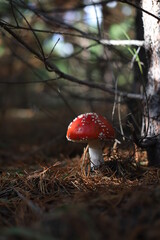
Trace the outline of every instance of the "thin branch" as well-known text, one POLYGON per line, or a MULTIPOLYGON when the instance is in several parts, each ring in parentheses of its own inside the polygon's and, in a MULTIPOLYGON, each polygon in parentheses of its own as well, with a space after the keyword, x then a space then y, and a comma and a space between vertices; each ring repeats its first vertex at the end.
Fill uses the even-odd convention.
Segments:
POLYGON ((98 41, 100 42, 98 43, 100 43, 107 46, 136 46, 140 47, 144 46, 144 41, 140 40, 110 40, 102 39, 98 41))
MULTIPOLYGON (((93 88, 99 89, 106 92, 106 91, 112 94, 116 93, 115 92, 115 90, 107 87, 103 84, 94 83, 89 81, 83 80, 81 80, 77 78, 67 74, 61 71, 55 64, 50 62, 46 57, 45 59, 43 54, 43 56, 38 52, 34 49, 18 35, 11 29, 10 29, 8 25, 7 25, 2 21, 0 21, 0 26, 14 38, 30 52, 34 55, 41 61, 45 64, 46 69, 51 72, 55 72, 61 78, 68 80, 68 81, 83 85, 93 88)), ((143 99, 143 96, 139 94, 124 92, 118 91, 117 94, 123 96, 121 97, 125 97, 137 99, 143 99)), ((30 29, 30 26, 29 27, 30 29)))
MULTIPOLYGON (((44 59, 38 52, 29 45, 20 37, 7 26, 2 22, 0 20, 0 26, 13 37, 21 44, 41 61, 45 64, 46 69, 51 72, 55 72, 59 77, 69 81, 72 82, 94 88, 113 94, 115 93, 115 90, 107 87, 103 84, 93 83, 89 81, 83 80, 81 80, 68 74, 61 71, 57 66, 50 62, 49 61, 48 59, 44 59)), ((124 97, 142 100, 143 99, 143 95, 139 94, 117 91, 117 94, 122 96, 120 97, 124 97)))
MULTIPOLYGON (((38 11, 42 13, 53 13, 57 12, 62 13, 68 11, 75 11, 83 9, 88 6, 105 5, 108 3, 113 2, 113 0, 101 0, 103 1, 88 3, 90 4, 80 4, 75 7, 71 8, 66 8, 60 7, 62 8, 56 8, 48 10, 45 10, 41 8, 42 9, 35 9, 38 11)), ((152 13, 144 9, 136 4, 133 3, 133 2, 126 0, 117 0, 117 2, 124 3, 129 5, 155 18, 159 21, 160 21, 160 17, 159 17, 152 13)), ((25 7, 22 5, 20 5, 20 7, 25 7)), ((24 2, 22 1, 21 1, 22 3, 24 2)), ((151 0, 147 0, 149 1, 151 0)))
POLYGON ((15 85, 20 84, 18 85, 25 84, 32 84, 43 83, 52 82, 60 79, 60 77, 54 77, 56 78, 45 79, 33 81, 34 80, 24 81, 11 81, 13 82, 10 81, 0 80, 0 85, 15 85))
POLYGON ((120 129, 121 135, 123 136, 123 140, 125 140, 125 137, 122 124, 121 115, 121 96, 119 96, 118 99, 118 108, 117 106, 118 113, 118 117, 120 129))
POLYGON ((23 5, 20 5, 20 7, 22 7, 26 9, 28 9, 33 12, 36 16, 42 19, 43 19, 43 21, 52 26, 53 26, 53 23, 55 26, 55 23, 61 26, 62 26, 67 29, 73 30, 80 33, 84 35, 85 35, 87 34, 83 31, 67 23, 62 20, 61 20, 58 18, 53 16, 53 15, 51 16, 44 13, 34 7, 31 6, 26 4, 24 1, 20 0, 23 5))
POLYGON ((117 90, 118 86, 118 80, 116 77, 115 82, 115 91, 114 102, 112 112, 112 121, 113 121, 116 108, 116 105, 118 101, 117 91, 119 90, 117 90))
POLYGON ((45 59, 45 57, 43 49, 39 39, 37 36, 36 32, 34 32, 31 26, 25 16, 21 13, 17 7, 15 7, 16 10, 24 20, 28 26, 30 30, 35 38, 37 45, 44 59, 45 59))
POLYGON ((10 0, 11 9, 14 19, 18 28, 19 24, 14 11, 14 7, 12 1, 14 0, 10 0))
POLYGON ((117 0, 120 2, 125 3, 143 12, 155 18, 159 21, 160 21, 160 17, 159 17, 152 13, 144 9, 136 4, 133 3, 128 1, 129 0, 117 0))
MULTIPOLYGON (((96 41, 96 42, 105 46, 134 46, 143 47, 144 45, 144 41, 142 40, 113 40, 103 39, 99 39, 94 36, 89 35, 85 34, 86 35, 72 33, 64 31, 59 31, 47 30, 32 28, 32 31, 41 33, 52 34, 59 34, 69 36, 83 38, 96 41)), ((13 26, 15 25, 8 24, 8 28, 9 27, 12 29, 18 30, 22 30, 31 31, 31 29, 23 26, 13 26)), ((0 21, 2 21, 1 19, 0 21)))
POLYGON ((97 8, 96 10, 96 5, 94 5, 94 1, 92 0, 91 0, 94 6, 94 10, 95 12, 97 25, 98 33, 99 38, 101 38, 101 30, 99 21, 98 17, 97 8))
POLYGON ((51 57, 56 46, 60 40, 60 38, 58 38, 58 39, 52 48, 48 56, 47 57, 48 59, 51 58, 51 57))

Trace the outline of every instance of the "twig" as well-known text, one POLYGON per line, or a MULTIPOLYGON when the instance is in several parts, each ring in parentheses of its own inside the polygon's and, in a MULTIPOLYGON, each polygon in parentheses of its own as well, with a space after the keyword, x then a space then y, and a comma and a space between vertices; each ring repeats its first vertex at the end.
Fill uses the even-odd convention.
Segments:
POLYGON ((110 40, 102 39, 98 41, 100 42, 98 43, 100 43, 107 46, 136 46, 140 47, 144 46, 144 41, 140 40, 110 40))
POLYGON ((14 0, 10 0, 11 9, 14 19, 18 28, 19 24, 14 11, 14 7, 12 1, 14 0))
POLYGON ((148 11, 141 7, 136 4, 133 3, 133 2, 126 0, 119 0, 119 2, 125 3, 143 12, 153 17, 154 18, 155 18, 159 21, 160 21, 160 17, 148 11))
MULTIPOLYGON (((44 62, 46 69, 51 72, 55 72, 59 77, 69 81, 72 82, 82 85, 97 89, 114 94, 115 92, 115 90, 110 88, 103 84, 93 83, 89 81, 85 80, 81 80, 73 76, 63 72, 52 62, 52 64, 48 59, 44 59, 44 55, 42 58, 41 54, 34 49, 30 46, 21 38, 6 25, 1 21, 0 22, 0 26, 13 37, 21 44, 30 52, 37 57, 40 61, 44 62)), ((124 97, 136 99, 143 100, 143 95, 139 94, 117 91, 117 94, 120 95, 122 96, 120 97, 124 97)), ((3 83, 4 85, 4 82, 3 83)))
POLYGON ((87 161, 86 163, 86 155, 88 151, 89 146, 87 145, 86 149, 85 147, 84 149, 83 156, 82 154, 81 161, 82 161, 81 170, 82 174, 86 176, 89 176, 90 170, 90 163, 89 165, 87 161))
POLYGON ((14 6, 16 10, 24 20, 28 26, 34 37, 35 37, 36 43, 41 53, 41 55, 43 58, 44 60, 45 58, 45 56, 42 45, 41 46, 40 39, 38 37, 36 32, 34 31, 33 30, 31 26, 26 18, 17 7, 14 6))
POLYGON ((96 5, 95 5, 93 0, 91 0, 93 4, 96 17, 97 27, 98 31, 98 35, 101 39, 101 30, 99 21, 98 17, 97 8, 96 10, 96 5))
MULTIPOLYGON (((42 29, 32 28, 32 31, 41 33, 52 34, 59 34, 69 36, 75 37, 84 38, 91 40, 93 40, 105 46, 124 46, 138 46, 143 47, 144 45, 144 41, 142 40, 133 40, 135 39, 127 40, 115 40, 101 39, 95 37, 95 36, 84 34, 86 35, 72 33, 70 32, 64 31, 46 30, 42 29)), ((23 26, 15 26, 11 24, 8 24, 8 28, 9 27, 16 30, 20 30, 31 31, 31 29, 23 26)))
POLYGON ((121 96, 119 96, 118 99, 118 117, 120 129, 121 135, 123 136, 123 140, 125 140, 125 137, 122 125, 121 116, 121 104, 120 106, 121 102, 121 96))
POLYGON ((116 105, 118 101, 117 92, 117 88, 118 80, 116 77, 115 82, 115 92, 114 103, 112 111, 112 121, 113 121, 116 107, 116 105))
MULTIPOLYGON (((0 26, 14 38, 30 52, 34 55, 41 61, 43 62, 45 66, 48 71, 53 72, 58 75, 59 78, 62 78, 71 82, 72 82, 83 85, 93 88, 98 89, 103 91, 108 92, 112 94, 115 94, 115 89, 112 89, 103 84, 95 83, 85 80, 81 80, 77 78, 76 77, 65 73, 60 70, 54 63, 49 61, 42 53, 43 53, 43 48, 41 52, 41 53, 37 52, 35 49, 34 49, 18 35, 6 24, 5 25, 4 21, 0 21, 0 26)), ((122 96, 120 97, 124 97, 142 100, 143 99, 143 95, 139 94, 125 92, 117 91, 117 94, 122 96)), ((30 30, 33 32, 33 29, 30 30)), ((4 82, 0 82, 3 83, 4 85, 4 82)), ((38 42, 39 44, 41 43, 39 42, 38 42)))

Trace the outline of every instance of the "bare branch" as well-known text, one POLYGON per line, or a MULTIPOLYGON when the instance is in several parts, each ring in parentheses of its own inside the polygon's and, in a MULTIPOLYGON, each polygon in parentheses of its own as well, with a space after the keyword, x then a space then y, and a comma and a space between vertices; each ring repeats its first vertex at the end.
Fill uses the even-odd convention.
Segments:
MULTIPOLYGON (((2 22, 0 20, 0 26, 13 37, 21 44, 41 61, 44 62, 46 69, 51 72, 55 72, 59 77, 69 81, 72 82, 94 88, 107 92, 111 94, 115 94, 115 90, 110 88, 103 84, 93 83, 90 81, 85 80, 81 80, 77 78, 63 72, 56 66, 47 59, 42 56, 34 49, 30 46, 21 38, 7 26, 2 22)), ((144 97, 140 94, 131 93, 119 91, 117 91, 117 94, 122 96, 120 97, 124 97, 142 100, 143 98, 144 97)))
MULTIPOLYGON (((112 2, 114 0, 104 0, 97 2, 93 2, 86 4, 80 4, 73 8, 66 8, 60 7, 62 8, 56 8, 48 10, 42 9, 43 8, 39 9, 35 9, 38 11, 42 13, 53 13, 57 12, 61 13, 62 11, 62 13, 68 11, 76 11, 84 8, 88 6, 105 5, 108 3, 112 2)), ((149 15, 155 18, 159 21, 160 21, 160 17, 144 9, 138 5, 133 3, 133 2, 126 0, 117 0, 117 2, 124 3, 129 5, 149 15)), ((20 5, 20 7, 24 7, 24 5, 20 5)), ((21 1, 22 4, 25 4, 23 3, 25 2, 21 1)))
POLYGON ((69 36, 83 38, 96 41, 96 42, 105 46, 134 46, 143 47, 144 45, 144 41, 142 40, 133 40, 135 39, 127 40, 116 40, 100 39, 94 36, 85 34, 86 35, 71 33, 72 32, 62 31, 48 30, 32 28, 33 29, 22 26, 16 26, 9 24, 7 25, 12 29, 18 30, 22 30, 31 31, 31 30, 35 32, 44 33, 49 34, 47 33, 54 34, 59 34, 69 36))
POLYGON ((99 40, 99 44, 100 43, 104 45, 117 46, 134 46, 143 47, 144 45, 144 41, 138 40, 110 40, 103 39, 99 40))

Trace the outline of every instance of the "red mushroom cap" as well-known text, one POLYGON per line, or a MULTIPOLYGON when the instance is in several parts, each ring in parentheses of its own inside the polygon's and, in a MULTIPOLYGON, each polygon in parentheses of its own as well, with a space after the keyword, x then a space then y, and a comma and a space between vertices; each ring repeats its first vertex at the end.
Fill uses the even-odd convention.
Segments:
POLYGON ((107 120, 106 118, 96 113, 86 113, 80 115, 72 121, 68 127, 67 134, 66 136, 68 140, 78 142, 86 142, 89 140, 96 140, 94 139, 105 140, 103 141, 116 138, 115 137, 115 132, 112 126, 107 120))

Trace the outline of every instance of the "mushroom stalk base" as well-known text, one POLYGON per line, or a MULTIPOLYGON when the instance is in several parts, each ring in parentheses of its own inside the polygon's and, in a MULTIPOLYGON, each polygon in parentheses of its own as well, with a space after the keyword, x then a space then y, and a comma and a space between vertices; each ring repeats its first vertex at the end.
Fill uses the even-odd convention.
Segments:
POLYGON ((89 153, 91 165, 91 169, 93 169, 99 166, 103 163, 104 163, 103 155, 102 154, 102 150, 101 143, 98 141, 93 141, 88 143, 89 147, 89 153))

